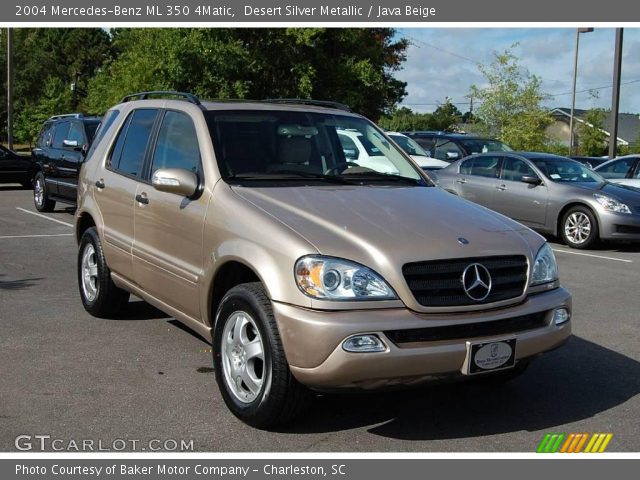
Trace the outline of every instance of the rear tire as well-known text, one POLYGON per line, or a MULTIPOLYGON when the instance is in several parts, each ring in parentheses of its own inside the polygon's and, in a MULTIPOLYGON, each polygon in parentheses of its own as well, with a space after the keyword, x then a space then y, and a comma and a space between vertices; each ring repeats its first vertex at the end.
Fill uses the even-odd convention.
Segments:
POLYGON ((582 206, 576 206, 569 209, 562 218, 562 222, 560 228, 560 235, 567 246, 578 249, 586 249, 595 245, 599 238, 598 224, 594 214, 589 208, 582 206))
POLYGON ((34 191, 34 204, 36 209, 41 212, 50 212, 54 210, 56 202, 48 198, 47 188, 46 185, 45 178, 42 172, 38 172, 34 179, 34 183, 33 187, 34 191))
POLYGON ((272 305, 261 283, 257 282, 237 285, 225 295, 219 306, 213 332, 213 360, 217 383, 227 406, 235 416, 247 424, 259 428, 269 428, 289 422, 299 414, 309 396, 309 391, 293 377, 289 368, 273 313, 272 305))
POLYGON ((130 293, 119 288, 112 281, 109 268, 106 262, 102 248, 101 242, 95 227, 91 227, 84 232, 80 242, 77 266, 78 282, 81 299, 85 310, 96 317, 112 317, 128 303, 130 293))

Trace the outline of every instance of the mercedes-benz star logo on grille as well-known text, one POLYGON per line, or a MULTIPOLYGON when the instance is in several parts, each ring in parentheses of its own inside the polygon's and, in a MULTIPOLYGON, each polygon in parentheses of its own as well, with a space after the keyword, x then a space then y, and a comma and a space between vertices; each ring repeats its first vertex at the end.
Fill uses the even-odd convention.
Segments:
POLYGON ((487 268, 481 264, 477 263, 468 265, 463 272, 461 280, 466 295, 473 300, 478 301, 485 300, 490 294, 492 286, 492 281, 491 276, 487 268))

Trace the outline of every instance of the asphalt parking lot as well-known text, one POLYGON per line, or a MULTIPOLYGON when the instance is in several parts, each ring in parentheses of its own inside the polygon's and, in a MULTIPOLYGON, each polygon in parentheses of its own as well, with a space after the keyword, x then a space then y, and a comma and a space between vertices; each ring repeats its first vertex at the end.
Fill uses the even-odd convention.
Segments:
POLYGON ((546 432, 613 432, 608 451, 640 451, 640 294, 640 245, 609 245, 585 252, 570 251, 554 241, 562 281, 574 294, 573 339, 564 347, 537 360, 521 378, 499 387, 467 383, 432 385, 420 389, 361 395, 319 396, 298 423, 276 432, 264 432, 245 426, 227 411, 214 383, 209 344, 165 314, 132 297, 129 311, 119 319, 96 319, 84 312, 78 295, 76 277, 76 247, 72 234, 73 212, 63 207, 50 214, 38 215, 33 206, 31 191, 0 185, 0 451, 16 451, 14 441, 18 435, 47 435, 67 441, 91 439, 109 447, 115 439, 140 440, 140 445, 151 439, 192 440, 195 451, 497 451, 532 452, 546 432))

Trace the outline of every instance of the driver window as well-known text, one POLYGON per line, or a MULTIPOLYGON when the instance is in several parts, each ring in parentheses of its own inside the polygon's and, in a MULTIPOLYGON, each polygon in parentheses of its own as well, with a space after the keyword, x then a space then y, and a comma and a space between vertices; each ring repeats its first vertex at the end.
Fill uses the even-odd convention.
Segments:
POLYGON ((622 179, 626 178, 627 174, 632 167, 635 162, 635 159, 623 159, 625 160, 616 161, 600 169, 598 169, 598 173, 602 176, 607 179, 622 179))
POLYGON ((507 157, 504 162, 504 166, 502 172, 502 179, 508 181, 515 181, 520 182, 523 176, 537 176, 534 170, 524 161, 520 159, 511 157, 507 157))
POLYGON ((434 157, 437 159, 451 162, 457 159, 462 158, 462 151, 455 143, 450 140, 446 139, 442 139, 437 142, 435 149, 434 157))

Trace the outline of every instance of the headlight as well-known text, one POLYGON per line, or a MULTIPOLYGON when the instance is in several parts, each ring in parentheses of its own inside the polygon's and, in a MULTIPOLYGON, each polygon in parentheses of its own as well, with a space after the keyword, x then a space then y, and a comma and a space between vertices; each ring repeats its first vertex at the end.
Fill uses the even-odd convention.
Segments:
POLYGON ((607 211, 618 213, 631 214, 631 211, 627 205, 612 198, 601 194, 594 194, 595 200, 607 211))
POLYGON ((319 299, 340 300, 388 300, 397 298, 390 286, 377 274, 365 266, 352 262, 335 258, 318 256, 306 256, 297 261, 295 267, 295 277, 298 287, 308 296, 319 299))
POLYGON ((530 285, 533 286, 553 282, 558 280, 558 271, 555 256, 549 244, 545 243, 540 249, 534 262, 530 285))

